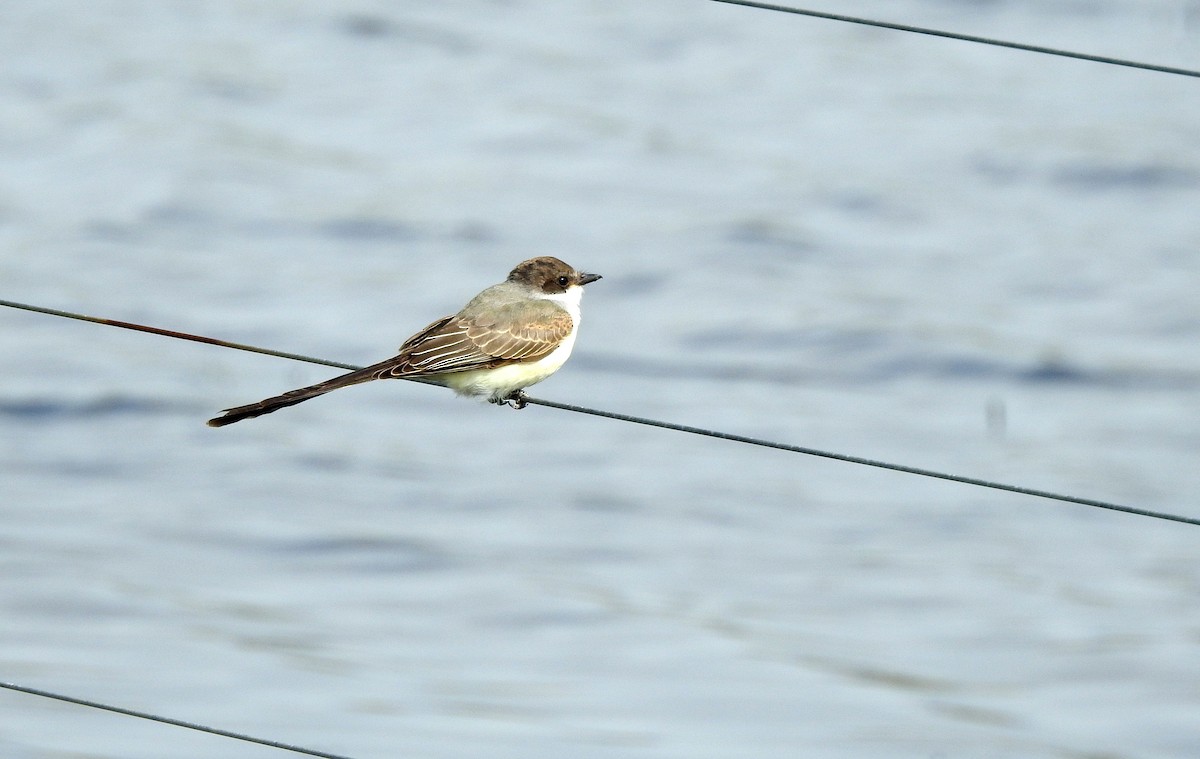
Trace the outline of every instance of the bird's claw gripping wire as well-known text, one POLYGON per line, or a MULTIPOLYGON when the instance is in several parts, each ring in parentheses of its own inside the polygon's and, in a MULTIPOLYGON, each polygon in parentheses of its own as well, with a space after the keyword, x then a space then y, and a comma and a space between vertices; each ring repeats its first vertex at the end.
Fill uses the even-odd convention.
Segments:
POLYGON ((528 404, 528 397, 522 389, 518 389, 501 398, 489 398, 489 401, 498 405, 506 405, 516 410, 524 409, 528 404))

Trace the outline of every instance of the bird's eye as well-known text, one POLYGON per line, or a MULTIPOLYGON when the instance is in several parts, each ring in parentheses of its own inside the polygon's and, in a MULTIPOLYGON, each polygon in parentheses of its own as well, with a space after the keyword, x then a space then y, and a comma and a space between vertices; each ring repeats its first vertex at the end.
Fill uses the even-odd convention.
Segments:
POLYGON ((564 275, 565 276, 560 276, 557 280, 558 284, 563 287, 567 287, 570 281, 569 277, 564 275))

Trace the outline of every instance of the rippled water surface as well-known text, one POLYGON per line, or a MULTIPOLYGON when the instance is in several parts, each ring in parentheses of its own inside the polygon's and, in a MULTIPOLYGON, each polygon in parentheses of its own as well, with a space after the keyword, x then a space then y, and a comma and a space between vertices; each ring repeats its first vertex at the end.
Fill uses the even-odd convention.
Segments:
MULTIPOLYGON (((1200 103, 1193 80, 700 2, 136 3, 13 3, 0 12, 0 297, 358 363, 372 362, 531 255, 553 254, 605 278, 588 288, 576 356, 536 396, 1200 517, 1200 103)), ((218 431, 202 424, 213 412, 330 376, 323 368, 5 309, 0 317, 0 678, 356 757, 1195 757, 1200 751, 1200 531, 1187 527, 532 407, 516 414, 411 383, 372 383, 218 431)), ((826 9, 1188 67, 1200 66, 1195 2, 889 2, 832 4, 826 9)), ((0 755, 17 759, 268 756, 279 752, 0 691, 0 755)))

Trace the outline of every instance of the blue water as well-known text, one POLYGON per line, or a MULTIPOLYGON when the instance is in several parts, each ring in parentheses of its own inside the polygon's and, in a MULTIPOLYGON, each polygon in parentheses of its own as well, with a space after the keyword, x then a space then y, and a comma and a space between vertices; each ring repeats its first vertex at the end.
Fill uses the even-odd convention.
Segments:
MULTIPOLYGON (((1200 106, 1195 81, 701 2, 137 3, 14 3, 0 10, 0 297, 363 364, 388 356, 403 339, 532 255, 552 254, 605 278, 588 288, 576 356, 533 395, 1200 517, 1200 106)), ((1196 529, 532 407, 516 414, 411 383, 372 383, 217 431, 202 424, 217 411, 332 375, 312 366, 5 309, 0 316, 0 678, 357 757, 1196 757, 1200 750, 1200 565, 1196 529)), ((1035 3, 894 0, 825 5, 825 9, 1190 67, 1200 66, 1200 11, 1190 0, 1035 3)), ((276 756, 279 752, 0 691, 0 756, 24 759, 276 756)))

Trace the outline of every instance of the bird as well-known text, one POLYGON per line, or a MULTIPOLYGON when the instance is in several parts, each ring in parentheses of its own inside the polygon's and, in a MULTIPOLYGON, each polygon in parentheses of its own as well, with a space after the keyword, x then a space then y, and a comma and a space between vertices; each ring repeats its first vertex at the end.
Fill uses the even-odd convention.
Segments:
POLYGON ((528 401, 523 389, 545 379, 561 368, 572 352, 578 330, 583 287, 602 276, 579 271, 556 257, 540 256, 518 263, 504 281, 486 288, 468 302, 457 314, 439 319, 405 340, 394 357, 307 387, 297 389, 251 404, 230 408, 207 422, 208 426, 220 427, 292 406, 340 388, 380 379, 413 379, 448 387, 461 396, 484 398, 490 402, 521 410, 528 401))

